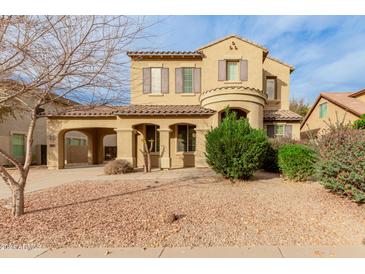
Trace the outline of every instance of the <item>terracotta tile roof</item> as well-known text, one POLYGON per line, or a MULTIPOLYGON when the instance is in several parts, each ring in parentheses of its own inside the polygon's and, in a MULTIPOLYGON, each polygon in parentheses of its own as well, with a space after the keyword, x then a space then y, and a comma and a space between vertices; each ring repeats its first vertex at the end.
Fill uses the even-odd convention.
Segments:
POLYGON ((264 113, 264 121, 301 121, 303 117, 300 115, 293 112, 289 110, 265 110, 264 113))
POLYGON ((48 117, 65 117, 63 116, 72 117, 107 117, 121 115, 125 116, 140 115, 144 115, 148 116, 155 115, 211 115, 215 113, 215 111, 210 109, 205 108, 199 105, 130 105, 126 106, 112 106, 108 107, 104 106, 91 108, 92 107, 85 107, 76 109, 72 109, 61 112, 50 112, 42 114, 48 117))
POLYGON ((128 56, 133 57, 149 57, 172 56, 170 57, 174 56, 193 57, 197 57, 202 58, 203 56, 204 55, 200 52, 196 51, 128 51, 127 54, 128 56))
POLYGON ((323 98, 324 98, 352 113, 359 116, 365 113, 365 102, 361 101, 358 99, 349 96, 353 95, 353 92, 324 92, 320 94, 323 98))

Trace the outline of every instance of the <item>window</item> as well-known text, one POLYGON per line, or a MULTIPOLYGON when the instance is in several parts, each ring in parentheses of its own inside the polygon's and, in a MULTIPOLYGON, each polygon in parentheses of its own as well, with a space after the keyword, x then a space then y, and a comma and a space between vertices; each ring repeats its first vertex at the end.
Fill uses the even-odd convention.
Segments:
POLYGON ((12 137, 12 150, 13 156, 17 158, 21 158, 24 157, 25 149, 25 135, 21 134, 13 134, 12 137))
POLYGON ((192 93, 193 89, 193 68, 183 68, 183 93, 192 93))
POLYGON ((284 136, 284 125, 275 125, 275 136, 284 136))
POLYGON ((228 81, 237 81, 239 80, 238 75, 238 62, 236 61, 227 61, 227 77, 226 77, 228 81))
POLYGON ((277 99, 276 92, 276 78, 272 77, 268 77, 267 79, 266 77, 266 91, 268 98, 268 100, 273 100, 277 99))
POLYGON ((189 125, 178 125, 177 132, 178 130, 177 147, 177 151, 180 152, 191 152, 195 151, 196 147, 196 141, 195 126, 189 125))
POLYGON ((161 79, 161 68, 151 68, 151 92, 154 93, 161 93, 162 82, 161 79))
POLYGON ((148 148, 150 148, 151 144, 153 141, 151 153, 152 152, 159 152, 159 137, 158 126, 154 125, 146 125, 146 137, 148 148))
POLYGON ((319 115, 321 119, 325 118, 327 115, 327 111, 328 107, 327 106, 327 102, 320 104, 319 109, 319 115))

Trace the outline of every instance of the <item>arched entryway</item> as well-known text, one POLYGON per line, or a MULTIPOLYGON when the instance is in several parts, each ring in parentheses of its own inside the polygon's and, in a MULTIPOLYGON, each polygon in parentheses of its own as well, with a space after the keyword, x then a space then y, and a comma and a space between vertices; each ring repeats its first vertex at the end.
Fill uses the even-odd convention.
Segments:
POLYGON ((134 154, 136 158, 136 164, 138 168, 142 168, 144 165, 144 161, 142 152, 144 149, 143 139, 146 139, 148 149, 150 149, 151 161, 151 168, 160 168, 160 131, 159 133, 160 126, 156 124, 152 123, 142 123, 144 124, 139 124, 132 126, 135 130, 135 136, 134 134, 135 141, 134 154))
POLYGON ((71 167, 77 165, 83 165, 102 164, 105 160, 104 137, 115 133, 114 129, 108 128, 73 128, 71 129, 64 129, 58 133, 58 143, 57 150, 58 168, 71 167))
POLYGON ((196 138, 196 125, 188 123, 179 123, 170 125, 170 151, 171 163, 172 167, 195 167, 196 138))
MULTIPOLYGON (((229 108, 229 111, 232 112, 236 113, 236 117, 237 119, 246 118, 247 120, 247 111, 244 110, 239 108, 229 108)), ((219 112, 219 122, 223 121, 223 120, 226 116, 226 110, 223 110, 219 112)))

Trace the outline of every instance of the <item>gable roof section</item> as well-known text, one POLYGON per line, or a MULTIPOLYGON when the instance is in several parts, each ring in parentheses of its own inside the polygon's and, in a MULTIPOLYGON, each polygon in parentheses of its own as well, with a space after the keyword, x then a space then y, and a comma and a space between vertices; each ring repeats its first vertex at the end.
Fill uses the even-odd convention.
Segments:
POLYGON ((199 48, 198 51, 200 51, 206 48, 214 45, 221 42, 231 38, 235 38, 244 42, 248 43, 261 49, 266 53, 264 54, 268 54, 269 50, 263 46, 247 39, 241 37, 237 35, 231 35, 227 36, 212 42, 199 48))
POLYGON ((339 107, 357 116, 359 116, 365 113, 365 102, 363 102, 351 96, 355 93, 349 92, 323 92, 318 96, 315 102, 305 117, 302 122, 301 127, 302 128, 305 123, 317 105, 321 98, 323 98, 334 104, 339 107))
POLYGON ((290 72, 293 72, 295 70, 294 66, 286 63, 278 59, 271 56, 267 56, 268 59, 275 61, 281 64, 290 68, 290 72))

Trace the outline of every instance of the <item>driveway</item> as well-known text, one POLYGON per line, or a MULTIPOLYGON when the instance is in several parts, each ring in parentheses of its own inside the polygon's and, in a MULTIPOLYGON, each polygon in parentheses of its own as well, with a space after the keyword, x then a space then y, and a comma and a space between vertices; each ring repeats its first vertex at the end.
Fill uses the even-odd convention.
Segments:
MULTIPOLYGON (((104 181, 121 179, 124 180, 170 180, 202 177, 206 176, 210 176, 214 174, 210 169, 205 169, 189 168, 170 170, 162 170, 156 169, 149 173, 145 173, 142 171, 138 171, 133 173, 118 175, 104 175, 103 166, 82 166, 80 167, 74 167, 58 170, 49 170, 45 167, 34 167, 31 169, 25 191, 28 192, 36 191, 65 184, 72 183, 85 180, 90 181, 100 180, 104 181)), ((11 192, 0 177, 0 198, 6 198, 11 196, 11 192)))

